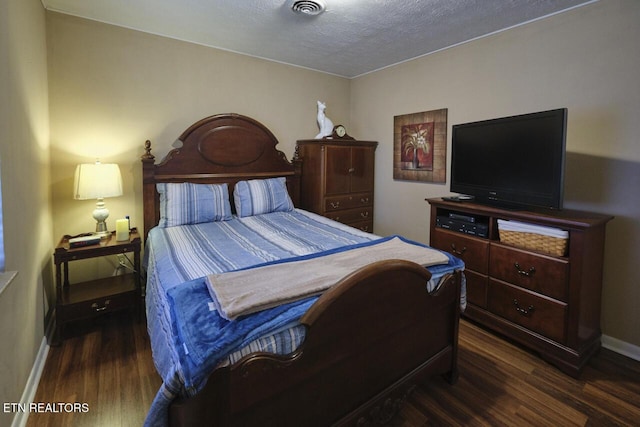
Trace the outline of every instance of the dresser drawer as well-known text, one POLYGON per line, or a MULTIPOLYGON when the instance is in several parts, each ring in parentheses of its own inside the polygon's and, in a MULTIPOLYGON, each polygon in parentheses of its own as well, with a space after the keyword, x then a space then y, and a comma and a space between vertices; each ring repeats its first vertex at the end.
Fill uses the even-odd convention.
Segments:
POLYGON ((486 275, 488 272, 488 261, 489 245, 488 241, 477 238, 468 237, 460 233, 447 231, 439 228, 435 228, 431 237, 431 246, 446 251, 463 260, 467 268, 486 275))
POLYGON ((490 278, 487 297, 488 310, 497 315, 560 343, 564 343, 566 335, 566 324, 567 304, 554 300, 524 289, 490 278))
POLYGON ((340 211, 332 212, 328 212, 325 216, 328 218, 347 224, 363 221, 373 221, 373 207, 361 207, 363 208, 352 209, 340 211))
POLYGON ((358 194, 353 194, 329 197, 325 198, 325 212, 356 208, 366 206, 373 207, 373 193, 356 193, 358 194))
POLYGON ((480 274, 468 269, 465 269, 466 285, 466 294, 468 303, 475 305, 479 307, 486 308, 487 304, 487 298, 488 276, 480 274))
POLYGON ((361 221, 346 223, 345 224, 358 229, 365 232, 372 233, 373 233, 373 223, 372 219, 367 221, 361 221))
POLYGON ((569 262, 565 259, 542 255, 515 248, 492 244, 490 250, 491 263, 489 275, 497 279, 514 284, 527 289, 567 302, 568 292, 569 262))

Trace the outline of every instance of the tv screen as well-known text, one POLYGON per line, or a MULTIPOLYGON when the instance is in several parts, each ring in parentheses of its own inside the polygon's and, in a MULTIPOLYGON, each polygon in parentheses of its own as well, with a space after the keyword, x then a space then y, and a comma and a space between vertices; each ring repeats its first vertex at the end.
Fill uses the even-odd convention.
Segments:
POLYGON ((563 198, 567 108, 455 125, 452 127, 451 192, 472 196, 478 202, 516 208, 539 207, 558 209, 562 207, 563 198))

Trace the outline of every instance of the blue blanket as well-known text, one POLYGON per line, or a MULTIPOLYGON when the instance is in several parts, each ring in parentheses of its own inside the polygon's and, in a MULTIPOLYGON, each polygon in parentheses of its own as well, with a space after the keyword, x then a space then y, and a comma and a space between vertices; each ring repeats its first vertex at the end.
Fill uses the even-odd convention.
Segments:
MULTIPOLYGON (((183 369, 185 387, 199 389, 215 366, 233 351, 247 344, 256 338, 272 333, 296 322, 319 297, 312 297, 242 317, 234 321, 225 320, 213 307, 213 303, 204 279, 200 278, 169 290, 168 294, 173 323, 175 342, 183 369)), ((378 240, 344 247, 328 251, 289 259, 286 262, 322 257, 327 255, 361 247, 375 245, 399 236, 392 236, 378 240)), ((463 267, 462 261, 447 254, 449 264, 430 267, 438 281, 444 272, 449 272, 463 267)), ((286 261, 278 260, 249 268, 281 263, 286 261)), ((423 246, 424 245, 401 238, 405 242, 423 246)))

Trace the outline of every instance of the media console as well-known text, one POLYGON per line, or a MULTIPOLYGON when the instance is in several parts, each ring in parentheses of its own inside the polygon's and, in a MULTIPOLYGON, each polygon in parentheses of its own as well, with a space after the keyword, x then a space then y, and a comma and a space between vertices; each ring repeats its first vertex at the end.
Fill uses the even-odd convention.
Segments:
POLYGON ((467 307, 463 315, 537 352, 541 357, 573 377, 578 377, 591 356, 597 352, 601 344, 600 316, 605 227, 612 216, 568 210, 535 212, 507 210, 470 202, 454 202, 438 199, 427 199, 431 207, 430 236, 431 246, 447 251, 463 259, 466 265, 465 273, 467 281, 467 307), (521 221, 530 224, 557 228, 569 232, 566 253, 562 255, 555 255, 506 244, 500 241, 497 219, 521 221), (483 232, 468 232, 464 229, 474 224, 479 225, 483 232))

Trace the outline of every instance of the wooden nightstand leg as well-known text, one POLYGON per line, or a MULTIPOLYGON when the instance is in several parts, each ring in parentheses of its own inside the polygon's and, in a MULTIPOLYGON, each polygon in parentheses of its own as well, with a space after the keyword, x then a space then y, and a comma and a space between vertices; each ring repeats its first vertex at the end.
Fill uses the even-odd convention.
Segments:
POLYGON ((66 260, 63 264, 63 270, 64 280, 63 285, 64 287, 68 287, 69 285, 69 275, 68 270, 69 270, 67 261, 66 260))
POLYGON ((54 347, 58 347, 61 345, 62 341, 63 325, 58 320, 59 317, 58 312, 58 307, 56 307, 55 320, 55 327, 53 331, 53 335, 51 338, 51 346, 54 347))
POLYGON ((56 303, 54 317, 55 327, 53 330, 53 334, 51 338, 51 345, 56 347, 61 345, 62 340, 62 326, 60 320, 59 311, 61 306, 63 285, 62 278, 62 269, 64 269, 64 273, 65 283, 69 284, 68 283, 67 263, 56 262, 55 266, 56 272, 56 303))

